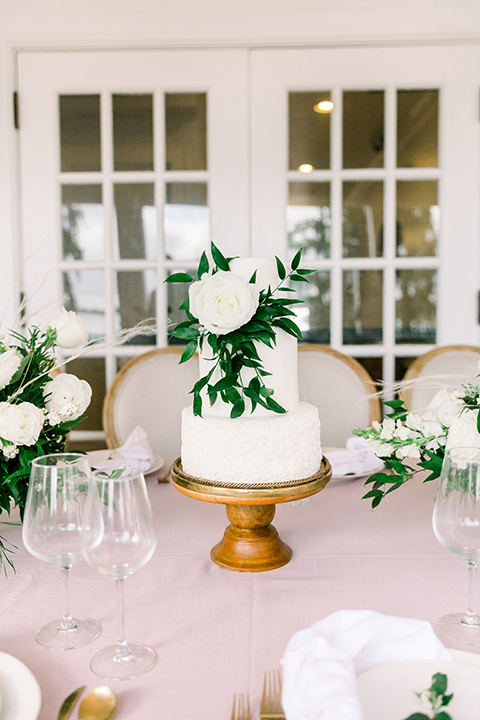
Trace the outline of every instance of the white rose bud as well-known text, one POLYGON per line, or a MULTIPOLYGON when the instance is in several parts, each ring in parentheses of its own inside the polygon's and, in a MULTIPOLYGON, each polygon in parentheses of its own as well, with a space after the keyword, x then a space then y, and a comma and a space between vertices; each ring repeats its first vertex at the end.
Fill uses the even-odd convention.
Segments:
POLYGON ((0 390, 4 389, 9 383, 17 371, 22 359, 21 353, 16 348, 10 348, 0 354, 0 390))
POLYGON ((85 344, 88 339, 88 333, 84 322, 74 311, 67 311, 64 307, 57 310, 49 321, 48 326, 56 331, 56 344, 62 348, 74 348, 85 344))
POLYGON ((17 404, 10 404, 3 401, 0 405, 0 437, 16 445, 25 445, 29 446, 35 444, 39 436, 43 426, 44 420, 44 415, 41 409, 28 402, 24 402, 17 404))
POLYGON ((60 373, 52 380, 47 383, 44 388, 44 396, 46 400, 46 408, 49 413, 57 413, 63 418, 70 420, 76 419, 82 415, 90 403, 92 392, 90 385, 84 380, 80 380, 77 376, 65 373, 60 373), (68 413, 62 410, 68 405, 68 413))
POLYGON ((213 275, 205 273, 201 280, 192 284, 189 289, 190 311, 209 332, 217 335, 226 334, 239 328, 248 322, 254 314, 257 308, 259 300, 259 295, 254 285, 233 273, 224 271, 219 271, 213 275))

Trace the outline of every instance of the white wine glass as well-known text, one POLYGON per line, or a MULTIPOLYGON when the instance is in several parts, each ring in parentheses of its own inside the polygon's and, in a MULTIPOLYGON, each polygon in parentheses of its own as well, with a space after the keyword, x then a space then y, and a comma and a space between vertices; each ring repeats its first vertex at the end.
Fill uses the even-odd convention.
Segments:
POLYGON ((125 634, 124 579, 145 565, 151 558, 156 546, 156 536, 153 518, 143 474, 138 468, 123 467, 110 470, 98 470, 93 473, 93 481, 90 486, 86 508, 82 536, 82 545, 84 556, 91 566, 100 572, 111 575, 115 578, 117 590, 118 640, 116 644, 100 650, 92 659, 90 667, 100 677, 111 680, 125 680, 140 676, 152 668, 156 661, 156 652, 146 645, 127 643, 125 634))
POLYGON ((438 540, 451 551, 464 557, 468 567, 468 598, 466 613, 455 613, 447 615, 438 622, 439 629, 448 637, 458 642, 473 645, 480 645, 480 619, 477 615, 475 601, 475 587, 478 562, 480 558, 480 448, 468 448, 464 447, 447 450, 445 455, 433 512, 433 529, 438 540))
POLYGON ((89 618, 72 617, 70 610, 69 578, 72 564, 82 556, 81 541, 82 522, 91 472, 86 456, 78 453, 63 453, 42 456, 35 458, 32 463, 22 530, 23 541, 26 548, 33 556, 45 562, 55 564, 60 567, 64 582, 65 608, 61 619, 52 621, 40 629, 36 636, 37 643, 51 650, 67 650, 84 646, 99 636, 102 628, 97 621, 89 618))

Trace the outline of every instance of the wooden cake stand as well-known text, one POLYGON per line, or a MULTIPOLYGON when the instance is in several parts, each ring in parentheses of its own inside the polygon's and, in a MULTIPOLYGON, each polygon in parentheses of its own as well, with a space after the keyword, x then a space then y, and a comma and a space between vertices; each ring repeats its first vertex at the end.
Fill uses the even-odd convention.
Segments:
POLYGON ((331 478, 331 466, 324 456, 319 471, 313 476, 305 479, 274 485, 254 485, 238 487, 228 483, 216 483, 189 475, 183 472, 180 457, 175 462, 172 469, 172 482, 180 492, 197 500, 226 505, 226 512, 231 524, 226 528, 223 539, 211 549, 211 559, 220 566, 234 571, 247 572, 258 572, 271 570, 287 564, 292 556, 292 550, 280 538, 276 529, 270 524, 275 514, 275 505, 308 497, 322 490, 331 478))

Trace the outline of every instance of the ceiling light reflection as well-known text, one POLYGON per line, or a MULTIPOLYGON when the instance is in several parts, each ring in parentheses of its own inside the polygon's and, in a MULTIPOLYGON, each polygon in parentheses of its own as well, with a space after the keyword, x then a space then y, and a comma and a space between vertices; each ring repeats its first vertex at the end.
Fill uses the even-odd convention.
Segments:
POLYGON ((301 164, 298 168, 299 171, 303 173, 308 173, 312 172, 314 168, 313 167, 311 164, 305 163, 306 164, 301 164))
POLYGON ((333 110, 334 106, 333 102, 329 100, 324 100, 314 105, 314 111, 321 114, 329 113, 333 110))

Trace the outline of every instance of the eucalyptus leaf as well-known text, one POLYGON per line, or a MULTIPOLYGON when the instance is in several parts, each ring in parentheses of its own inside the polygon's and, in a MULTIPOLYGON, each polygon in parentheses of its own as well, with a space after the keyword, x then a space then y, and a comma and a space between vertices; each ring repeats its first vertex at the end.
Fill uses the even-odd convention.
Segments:
POLYGON ((191 340, 185 347, 182 353, 181 360, 180 358, 179 365, 191 359, 195 353, 197 349, 197 344, 196 340, 191 340))
POLYGON ((192 282, 195 280, 190 275, 186 273, 178 272, 179 273, 174 273, 168 276, 165 280, 166 283, 176 283, 181 282, 183 283, 188 282, 192 282))
POLYGON ((209 272, 209 264, 207 256, 205 251, 203 251, 201 255, 198 267, 198 276, 199 280, 201 279, 203 275, 209 272))
POLYGON ((229 264, 227 260, 222 253, 215 244, 211 241, 211 250, 212 258, 219 269, 225 271, 229 272, 229 264))

